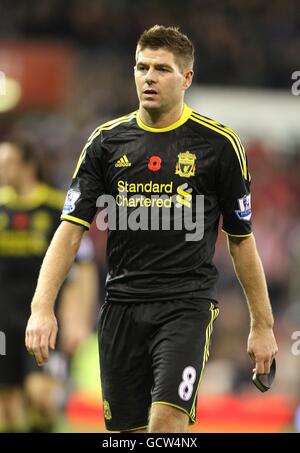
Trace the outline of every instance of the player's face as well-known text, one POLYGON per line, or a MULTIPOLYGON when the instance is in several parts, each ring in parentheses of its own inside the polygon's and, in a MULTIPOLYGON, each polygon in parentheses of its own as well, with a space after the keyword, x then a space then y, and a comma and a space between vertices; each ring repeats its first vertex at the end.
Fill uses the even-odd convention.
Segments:
POLYGON ((15 187, 17 187, 22 176, 24 168, 24 164, 22 161, 21 155, 17 148, 13 144, 7 143, 2 143, 0 146, 0 185, 9 185, 15 187))
POLYGON ((176 61, 174 54, 165 48, 155 49, 146 48, 142 50, 137 49, 136 55, 135 80, 140 106, 148 111, 167 112, 174 108, 178 104, 183 103, 184 92, 190 85, 192 81, 193 70, 181 70, 176 61))

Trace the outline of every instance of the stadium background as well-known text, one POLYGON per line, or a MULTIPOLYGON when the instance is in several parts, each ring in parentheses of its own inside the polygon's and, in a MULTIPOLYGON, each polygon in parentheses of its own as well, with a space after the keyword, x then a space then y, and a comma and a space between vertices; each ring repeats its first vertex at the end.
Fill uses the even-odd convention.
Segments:
MULTIPOLYGON (((50 182, 66 190, 82 146, 93 129, 104 121, 134 110, 137 106, 133 79, 134 51, 137 38, 144 29, 154 24, 179 25, 195 42, 196 56, 194 87, 188 95, 188 103, 202 114, 207 114, 235 129, 245 143, 253 182, 252 187, 254 202, 254 229, 265 270, 276 321, 275 330, 279 346, 277 379, 272 391, 260 395, 251 383, 252 365, 247 355, 248 315, 241 291, 232 270, 223 235, 219 238, 215 262, 220 270, 219 293, 221 313, 215 329, 211 355, 199 394, 197 431, 287 432, 300 430, 300 416, 298 408, 300 404, 300 349, 292 338, 293 332, 300 331, 300 204, 300 96, 292 93, 293 73, 300 70, 300 13, 298 0, 228 0, 221 2, 214 0, 189 0, 185 2, 174 0, 133 1, 125 0, 41 0, 21 1, 1 0, 0 8, 0 141, 7 132, 14 131, 30 135, 43 153, 50 182)), ((99 407, 98 364, 95 335, 91 336, 73 358, 65 414, 57 424, 58 431, 98 431, 103 429, 99 407)), ((93 229, 91 235, 95 245, 100 282, 105 274, 105 234, 93 229)))

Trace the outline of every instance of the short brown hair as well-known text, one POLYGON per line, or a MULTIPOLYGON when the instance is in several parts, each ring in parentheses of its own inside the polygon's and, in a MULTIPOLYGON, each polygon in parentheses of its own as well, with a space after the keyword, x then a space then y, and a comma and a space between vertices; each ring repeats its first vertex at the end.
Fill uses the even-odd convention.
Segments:
POLYGON ((39 182, 46 182, 47 180, 45 172, 44 163, 41 155, 38 151, 36 145, 31 138, 24 135, 11 133, 13 134, 6 136, 0 143, 8 143, 16 148, 21 158, 22 162, 34 165, 37 178, 39 182))
POLYGON ((138 50, 143 50, 146 48, 156 49, 165 48, 174 54, 177 63, 182 70, 188 68, 192 69, 194 61, 194 46, 187 36, 179 31, 179 27, 167 27, 159 25, 155 25, 149 29, 145 30, 140 37, 137 44, 138 50))

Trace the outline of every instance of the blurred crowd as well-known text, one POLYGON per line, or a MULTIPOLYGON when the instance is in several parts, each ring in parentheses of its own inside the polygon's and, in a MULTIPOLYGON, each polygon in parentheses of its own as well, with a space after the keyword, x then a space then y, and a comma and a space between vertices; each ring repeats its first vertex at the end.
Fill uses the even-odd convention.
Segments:
POLYGON ((116 70, 121 71, 128 67, 128 61, 124 63, 124 53, 134 49, 137 36, 147 27, 159 22, 165 25, 180 25, 181 29, 189 34, 196 46, 196 80, 205 83, 224 85, 231 84, 277 87, 287 87, 289 83, 289 75, 298 67, 300 50, 300 25, 299 4, 298 0, 276 0, 272 1, 254 0, 227 0, 222 2, 215 0, 191 0, 184 2, 173 0, 154 0, 150 2, 146 0, 114 0, 31 0, 29 9, 27 2, 2 0, 0 6, 0 38, 54 38, 58 40, 66 39, 90 51, 98 51, 103 57, 113 50, 115 57, 116 70))

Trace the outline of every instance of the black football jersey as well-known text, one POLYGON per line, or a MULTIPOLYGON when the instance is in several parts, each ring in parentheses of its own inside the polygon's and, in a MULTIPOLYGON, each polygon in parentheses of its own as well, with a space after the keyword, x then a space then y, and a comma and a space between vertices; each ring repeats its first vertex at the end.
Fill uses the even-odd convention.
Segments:
POLYGON ((9 316, 22 319, 29 315, 31 301, 36 285, 39 272, 43 258, 55 231, 60 223, 60 216, 64 201, 64 193, 43 184, 38 184, 34 191, 26 196, 18 196, 11 187, 0 187, 0 286, 1 290, 0 299, 0 306, 3 311, 7 310, 9 316))
POLYGON ((109 230, 107 248, 108 273, 106 284, 106 301, 131 302, 166 300, 180 297, 215 298, 215 285, 217 278, 217 271, 213 263, 213 258, 220 216, 223 215, 223 231, 232 236, 249 236, 251 232, 250 177, 248 172, 245 151, 237 135, 225 126, 200 115, 184 104, 182 116, 176 123, 161 129, 152 128, 143 123, 137 111, 99 126, 89 138, 80 156, 65 203, 61 219, 89 227, 95 216, 98 228, 102 227, 105 212, 97 209, 107 206, 109 230))

